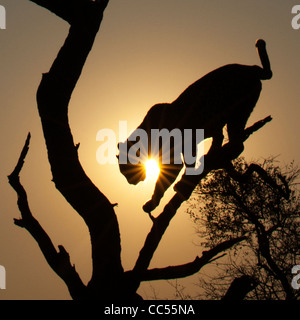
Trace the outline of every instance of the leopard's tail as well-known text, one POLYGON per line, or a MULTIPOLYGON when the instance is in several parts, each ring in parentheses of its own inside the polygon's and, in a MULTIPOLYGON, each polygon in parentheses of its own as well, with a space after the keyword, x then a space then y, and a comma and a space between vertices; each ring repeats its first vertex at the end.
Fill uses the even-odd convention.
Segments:
POLYGON ((271 79, 273 74, 271 70, 269 58, 266 49, 266 43, 264 40, 260 39, 256 41, 256 45, 258 52, 262 65, 263 68, 261 69, 260 78, 262 80, 266 80, 271 79))

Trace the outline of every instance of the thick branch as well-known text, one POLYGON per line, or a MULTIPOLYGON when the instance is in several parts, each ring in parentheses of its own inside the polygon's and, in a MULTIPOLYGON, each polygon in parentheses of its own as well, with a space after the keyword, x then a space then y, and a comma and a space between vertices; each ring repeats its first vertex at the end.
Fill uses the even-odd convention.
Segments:
POLYGON ((73 299, 79 299, 83 297, 86 287, 82 282, 74 267, 71 265, 69 255, 66 251, 63 246, 59 246, 59 252, 57 252, 50 238, 31 213, 28 203, 26 191, 22 185, 21 186, 19 175, 24 163, 29 148, 30 138, 30 134, 28 134, 26 141, 17 164, 13 172, 8 176, 9 182, 18 195, 18 206, 21 213, 21 219, 15 219, 15 224, 20 227, 25 228, 33 237, 37 242, 48 263, 53 270, 63 279, 67 286, 73 299))
MULTIPOLYGON (((90 4, 90 3, 94 1, 86 0, 29 0, 47 9, 69 23, 69 24, 80 23, 80 22, 86 13, 90 4)), ((109 0, 97 0, 94 2, 101 6, 102 12, 107 5, 109 0)))
POLYGON ((202 267, 211 262, 222 257, 223 255, 215 257, 220 253, 230 248, 236 244, 244 240, 245 236, 229 240, 223 242, 211 249, 203 252, 201 257, 197 257, 194 261, 186 264, 175 266, 171 266, 164 268, 158 268, 147 270, 142 276, 142 281, 163 280, 175 279, 187 277, 192 275, 198 272, 202 267))
MULTIPOLYGON (((229 161, 227 157, 220 156, 227 153, 228 142, 221 149, 219 153, 209 153, 205 155, 205 170, 199 175, 192 175, 183 177, 179 183, 175 187, 176 194, 173 197, 165 207, 162 213, 155 219, 153 217, 153 226, 147 237, 144 245, 140 252, 139 256, 132 271, 136 275, 136 279, 142 279, 144 273, 145 273, 149 266, 153 256, 170 222, 183 202, 189 198, 197 185, 207 174, 213 170, 221 169, 231 167, 231 161, 229 161)), ((264 126, 267 122, 271 121, 271 116, 257 122, 250 127, 245 129, 243 140, 247 140, 250 135, 264 126)), ((139 284, 137 280, 137 287, 139 284)))
POLYGON ((222 300, 229 301, 240 301, 244 299, 247 294, 256 288, 258 284, 252 277, 245 275, 242 276, 234 279, 230 286, 228 290, 222 299, 222 300))
POLYGON ((140 252, 140 254, 133 271, 137 273, 137 274, 141 274, 146 271, 149 265, 155 251, 159 243, 171 220, 175 215, 177 210, 181 205, 184 200, 179 194, 175 194, 173 197, 165 207, 163 211, 154 221, 152 228, 147 237, 144 246, 140 252))

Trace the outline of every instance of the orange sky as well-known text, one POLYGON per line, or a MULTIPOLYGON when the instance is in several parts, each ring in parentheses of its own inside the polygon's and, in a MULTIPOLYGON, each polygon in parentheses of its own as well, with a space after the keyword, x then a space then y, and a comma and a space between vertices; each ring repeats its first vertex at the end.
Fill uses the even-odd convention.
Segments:
MULTIPOLYGON (((153 0, 149 1, 133 0, 111 0, 93 49, 71 101, 69 117, 75 142, 80 142, 80 159, 88 175, 113 203, 119 202, 116 212, 119 220, 122 238, 122 257, 125 270, 132 267, 152 223, 140 207, 149 198, 153 189, 153 183, 144 183, 135 187, 127 184, 126 180, 119 172, 117 165, 99 165, 96 160, 96 151, 100 144, 96 140, 96 134, 100 129, 109 128, 118 132, 119 120, 127 120, 129 132, 140 123, 150 106, 160 102, 171 102, 190 84, 211 70, 227 63, 260 64, 254 44, 259 37, 266 40, 274 78, 264 82, 261 97, 250 119, 249 124, 270 115, 275 119, 246 142, 244 155, 247 160, 266 158, 271 155, 279 155, 278 160, 286 163, 292 160, 299 161, 300 153, 298 140, 300 129, 298 122, 300 117, 299 105, 300 30, 293 30, 291 24, 292 17, 291 10, 296 1, 220 0, 153 0)), ((20 179, 27 191, 31 210, 50 236, 56 245, 64 244, 84 282, 89 280, 91 269, 89 239, 86 227, 80 217, 73 211, 53 186, 35 100, 35 93, 43 72, 47 72, 66 36, 69 27, 63 21, 27 0, 0 0, 7 13, 7 30, 0 30, 0 82, 1 86, 0 137, 2 154, 0 171, 1 212, 0 235, 0 265, 5 266, 7 273, 7 290, 0 290, 0 299, 69 299, 68 291, 63 283, 48 266, 35 242, 26 231, 13 225, 13 218, 19 217, 15 193, 8 184, 6 176, 11 172, 16 163, 28 131, 32 134, 31 147, 20 179)), ((178 211, 156 253, 151 266, 160 267, 192 261, 202 251, 192 243, 197 240, 193 227, 183 207, 178 211)), ((165 286, 157 286, 158 293, 164 299, 169 292, 165 286)), ((139 292, 146 298, 152 293, 146 283, 139 292)), ((171 197, 173 191, 168 191, 163 204, 171 197)), ((184 282, 193 291, 192 279, 184 282)))

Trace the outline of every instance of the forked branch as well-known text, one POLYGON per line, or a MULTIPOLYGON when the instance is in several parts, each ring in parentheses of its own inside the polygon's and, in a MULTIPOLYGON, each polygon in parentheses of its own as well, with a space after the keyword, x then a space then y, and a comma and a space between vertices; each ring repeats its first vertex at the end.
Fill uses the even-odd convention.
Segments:
POLYGON ((223 242, 211 249, 203 252, 201 257, 196 257, 194 261, 186 264, 174 266, 170 266, 165 268, 160 268, 150 269, 145 272, 142 276, 142 281, 163 280, 177 279, 187 277, 199 272, 202 267, 210 263, 215 260, 220 258, 224 256, 224 254, 217 256, 217 255, 226 250, 230 248, 236 244, 247 238, 245 237, 240 237, 232 239, 223 242))
POLYGON ((10 184, 16 192, 18 197, 18 205, 21 215, 21 219, 14 219, 15 224, 20 227, 25 228, 33 237, 37 242, 43 254, 51 268, 57 273, 66 284, 73 299, 78 299, 82 297, 86 288, 76 271, 74 266, 71 265, 69 255, 63 246, 58 246, 58 251, 57 251, 48 235, 44 230, 39 223, 33 216, 30 210, 26 192, 20 181, 20 177, 19 176, 25 161, 25 159, 29 149, 30 137, 30 133, 29 133, 21 153, 17 164, 15 168, 8 178, 10 184))

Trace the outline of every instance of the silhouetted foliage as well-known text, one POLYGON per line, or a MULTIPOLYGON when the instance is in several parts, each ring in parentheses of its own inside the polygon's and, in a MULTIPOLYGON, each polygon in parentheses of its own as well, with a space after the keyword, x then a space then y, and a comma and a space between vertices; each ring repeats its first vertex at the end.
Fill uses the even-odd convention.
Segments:
MULTIPOLYGON (((300 214, 300 196, 297 181, 300 171, 294 163, 282 168, 277 164, 274 158, 270 158, 259 164, 276 185, 268 183, 256 172, 252 173, 245 182, 235 180, 224 169, 212 173, 202 180, 190 201, 189 213, 196 223, 198 232, 204 247, 210 248, 229 238, 245 236, 245 240, 229 250, 226 258, 216 261, 214 270, 207 279, 201 278, 200 284, 205 293, 199 297, 215 299, 220 299, 226 292, 230 283, 235 279, 247 278, 253 281, 246 299, 295 299, 300 297, 299 291, 293 290, 291 283, 292 276, 291 271, 293 266, 300 263, 300 214)), ((234 167, 238 173, 242 174, 250 167, 242 157, 234 162, 234 167)), ((223 298, 231 298, 228 294, 223 298)), ((240 283, 240 289, 244 285, 240 283)))

